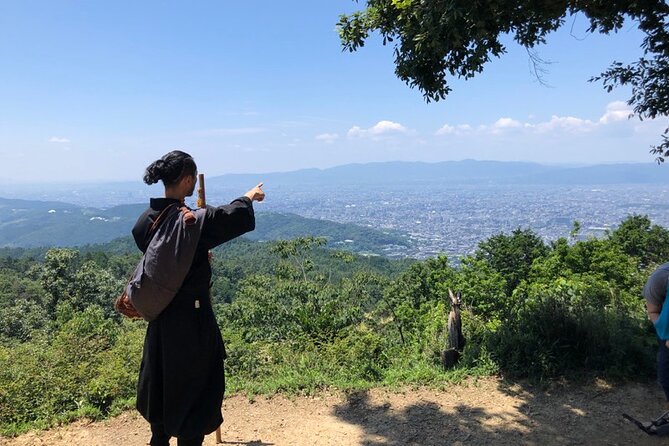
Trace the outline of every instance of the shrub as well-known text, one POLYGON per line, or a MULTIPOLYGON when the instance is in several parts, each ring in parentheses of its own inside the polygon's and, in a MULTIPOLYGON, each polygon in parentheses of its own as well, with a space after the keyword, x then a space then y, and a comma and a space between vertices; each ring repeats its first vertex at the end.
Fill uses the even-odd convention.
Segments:
POLYGON ((520 309, 514 319, 507 321, 489 337, 488 348, 502 370, 512 376, 542 379, 565 375, 574 375, 597 372, 617 377, 629 377, 648 376, 652 371, 653 358, 649 346, 649 339, 645 331, 643 319, 626 310, 623 305, 610 304, 600 307, 572 301, 571 296, 563 293, 549 294, 532 300, 520 309))
POLYGON ((33 425, 47 426, 55 422, 82 416, 98 417, 109 413, 121 401, 127 401, 134 395, 142 346, 143 324, 126 322, 122 326, 104 317, 103 311, 94 305, 82 311, 70 313, 57 329, 53 341, 42 335, 27 343, 0 349, 0 432, 15 433, 33 425))

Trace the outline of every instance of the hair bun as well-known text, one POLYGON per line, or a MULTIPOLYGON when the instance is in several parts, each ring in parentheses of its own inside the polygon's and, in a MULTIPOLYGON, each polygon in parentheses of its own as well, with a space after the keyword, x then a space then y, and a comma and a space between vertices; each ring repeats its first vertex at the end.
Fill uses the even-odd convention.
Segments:
POLYGON ((160 160, 155 161, 147 167, 143 179, 145 183, 149 185, 154 184, 161 180, 163 177, 166 164, 162 159, 158 159, 160 160))
POLYGON ((193 159, 189 154, 178 150, 175 150, 168 153, 161 158, 153 162, 146 168, 144 176, 144 182, 149 185, 156 183, 162 180, 165 186, 174 184, 184 175, 195 175, 197 168, 193 159))

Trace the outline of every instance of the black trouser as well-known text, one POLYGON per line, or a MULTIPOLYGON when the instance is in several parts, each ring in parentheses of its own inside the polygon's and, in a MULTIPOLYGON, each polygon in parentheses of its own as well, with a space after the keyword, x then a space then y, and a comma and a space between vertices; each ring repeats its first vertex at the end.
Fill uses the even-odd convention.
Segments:
MULTIPOLYGON (((164 432, 164 427, 162 424, 152 423, 151 428, 152 436, 150 442, 150 446, 169 446, 169 441, 171 437, 164 432)), ((201 446, 204 439, 204 435, 200 436, 186 439, 187 438, 177 438, 177 446, 201 446)))
POLYGON ((658 381, 664 391, 667 401, 669 401, 669 347, 668 349, 664 340, 658 340, 657 365, 657 371, 658 381))

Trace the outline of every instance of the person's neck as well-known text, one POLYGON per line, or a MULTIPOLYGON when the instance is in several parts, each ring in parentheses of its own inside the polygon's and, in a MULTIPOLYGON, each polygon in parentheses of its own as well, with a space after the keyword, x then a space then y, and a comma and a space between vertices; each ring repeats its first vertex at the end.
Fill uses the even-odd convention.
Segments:
POLYGON ((165 191, 165 198, 175 199, 179 201, 179 202, 183 202, 185 198, 185 197, 179 190, 171 188, 166 188, 165 191))

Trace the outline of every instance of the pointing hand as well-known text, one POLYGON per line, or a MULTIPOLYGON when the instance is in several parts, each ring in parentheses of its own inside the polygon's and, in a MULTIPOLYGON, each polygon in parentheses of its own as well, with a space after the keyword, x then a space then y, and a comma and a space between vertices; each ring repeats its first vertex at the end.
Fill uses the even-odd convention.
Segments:
POLYGON ((263 182, 260 182, 259 184, 245 194, 244 195, 253 201, 259 201, 257 202, 263 201, 265 197, 265 193, 264 192, 261 188, 263 187, 263 182))

